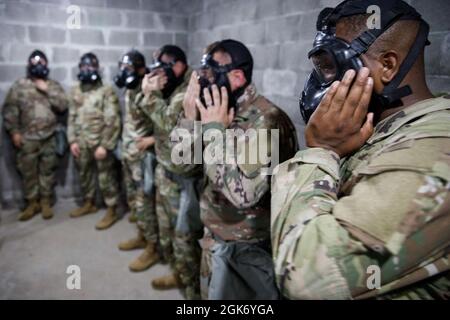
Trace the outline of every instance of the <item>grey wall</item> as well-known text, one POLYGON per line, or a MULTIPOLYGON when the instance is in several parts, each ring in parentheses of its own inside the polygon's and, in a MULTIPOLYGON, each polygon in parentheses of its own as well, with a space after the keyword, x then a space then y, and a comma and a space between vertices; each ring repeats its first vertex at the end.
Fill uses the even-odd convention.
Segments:
MULTIPOLYGON (((247 44, 254 55, 255 63, 254 81, 260 91, 286 111, 292 118, 301 137, 303 128, 298 109, 298 96, 310 67, 306 56, 315 34, 315 20, 322 7, 336 5, 341 0, 122 0, 60 0, 0 0, 0 101, 13 80, 24 74, 24 63, 30 51, 35 48, 42 48, 47 52, 52 68, 51 75, 67 87, 74 81, 76 72, 75 68, 79 55, 86 51, 91 50, 97 53, 104 68, 105 79, 111 80, 121 53, 133 46, 142 50, 149 60, 153 50, 165 43, 175 43, 187 50, 190 63, 198 65, 203 48, 211 42, 224 38, 235 38, 247 44), (67 30, 65 25, 68 15, 65 10, 69 4, 79 4, 82 12, 82 30, 67 30)), ((420 11, 431 25, 431 45, 427 50, 427 73, 430 86, 434 92, 450 91, 450 0, 407 0, 420 11)), ((4 199, 20 199, 20 187, 12 162, 11 147, 7 138, 3 138, 0 165, 0 196, 4 199)), ((67 170, 66 163, 61 166, 58 192, 59 196, 72 196, 77 190, 76 176, 71 167, 67 170)))

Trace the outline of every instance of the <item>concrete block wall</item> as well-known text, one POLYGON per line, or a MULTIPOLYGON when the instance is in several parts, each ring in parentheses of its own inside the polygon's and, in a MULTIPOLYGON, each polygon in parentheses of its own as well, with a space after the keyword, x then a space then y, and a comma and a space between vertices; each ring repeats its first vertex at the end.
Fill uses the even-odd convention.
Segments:
MULTIPOLYGON (((235 38, 247 44, 254 56, 255 63, 254 82, 260 91, 287 112, 297 127, 298 136, 302 138, 304 126, 298 110, 298 98, 311 67, 307 58, 315 33, 316 16, 324 6, 336 6, 341 0, 0 0, 0 103, 13 80, 24 74, 26 58, 33 48, 42 48, 49 55, 51 76, 68 87, 75 81, 78 57, 84 52, 92 50, 99 55, 106 82, 110 82, 117 68, 117 62, 123 52, 132 46, 142 50, 149 60, 155 48, 166 43, 175 43, 187 50, 189 62, 197 67, 204 47, 214 41, 226 38, 235 38), (71 3, 81 7, 81 30, 68 30, 66 26, 67 14, 66 9, 71 3)), ((427 78, 434 92, 450 92, 450 2, 446 0, 406 0, 419 10, 431 26, 430 45, 426 54, 427 78)), ((11 148, 8 139, 3 138, 0 160, 0 199, 20 199, 20 187, 12 161, 11 148)), ((58 195, 70 196, 77 192, 77 181, 69 159, 60 168, 60 185, 57 190, 58 195)))

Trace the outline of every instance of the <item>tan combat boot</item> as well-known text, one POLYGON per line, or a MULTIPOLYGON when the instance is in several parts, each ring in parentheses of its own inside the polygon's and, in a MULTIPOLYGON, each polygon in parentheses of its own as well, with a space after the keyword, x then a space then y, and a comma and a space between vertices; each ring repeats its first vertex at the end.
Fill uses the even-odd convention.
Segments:
POLYGON ((141 230, 138 230, 138 234, 137 237, 119 243, 118 248, 121 250, 126 251, 138 249, 143 249, 147 246, 147 242, 141 230))
POLYGON ((26 221, 30 219, 36 214, 40 212, 41 208, 38 200, 30 200, 26 208, 21 213, 19 217, 19 220, 22 221, 26 221))
POLYGON ((172 274, 160 277, 152 280, 151 284, 154 289, 163 290, 178 288, 182 288, 183 286, 177 274, 173 273, 172 274))
POLYGON ((84 206, 75 209, 71 211, 69 215, 70 215, 71 218, 75 218, 80 217, 84 215, 97 212, 98 210, 94 204, 94 201, 91 199, 87 199, 83 205, 84 206))
POLYGON ((153 243, 149 242, 140 256, 130 263, 129 267, 130 271, 137 272, 143 271, 149 268, 159 261, 160 259, 159 253, 158 253, 156 249, 156 245, 153 243))
POLYGON ((46 219, 51 219, 53 216, 53 211, 51 205, 51 200, 48 198, 43 198, 40 203, 42 211, 41 213, 43 218, 46 219))
POLYGON ((105 215, 95 226, 97 230, 103 230, 108 228, 112 226, 119 218, 115 209, 115 207, 108 207, 107 211, 105 215))

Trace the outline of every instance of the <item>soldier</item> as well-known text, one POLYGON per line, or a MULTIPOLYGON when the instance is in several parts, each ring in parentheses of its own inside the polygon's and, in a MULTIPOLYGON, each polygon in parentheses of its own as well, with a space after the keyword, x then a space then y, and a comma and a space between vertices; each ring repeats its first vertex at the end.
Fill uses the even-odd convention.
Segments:
POLYGON ((43 218, 48 219, 53 216, 51 201, 55 182, 55 171, 57 163, 55 131, 57 123, 56 113, 63 113, 67 108, 68 101, 63 89, 59 83, 48 78, 49 71, 47 58, 42 51, 36 50, 29 55, 27 70, 27 77, 16 81, 8 92, 3 108, 4 127, 9 133, 17 152, 17 167, 22 177, 25 198, 27 202, 27 206, 18 219, 24 221, 29 219, 41 211, 43 218))
POLYGON ((126 87, 125 108, 125 117, 122 135, 122 163, 126 188, 128 205, 136 214, 138 233, 137 237, 119 243, 119 250, 125 250, 144 249, 143 253, 129 264, 129 270, 136 272, 146 270, 161 259, 158 250, 158 228, 156 214, 154 189, 151 185, 146 191, 145 184, 145 172, 154 170, 145 166, 146 158, 152 157, 154 140, 153 133, 153 124, 150 118, 136 102, 136 98, 142 90, 142 80, 147 71, 144 57, 138 50, 132 50, 123 56, 119 64, 119 73, 115 79, 116 85, 120 88, 126 87))
MULTIPOLYGON (((249 161, 249 153, 259 153, 259 148, 252 151, 248 148, 264 145, 261 149, 270 150, 270 142, 258 135, 262 132, 268 132, 270 137, 273 129, 279 129, 279 147, 283 152, 281 160, 291 158, 297 149, 295 130, 287 115, 267 99, 259 94, 252 83, 253 59, 246 46, 237 41, 229 39, 218 42, 210 46, 203 58, 198 80, 194 78, 186 95, 184 107, 184 119, 180 120, 178 128, 194 132, 194 122, 200 115, 204 137, 214 129, 219 132, 219 142, 227 129, 237 138, 237 143, 228 141, 217 149, 217 153, 227 153, 227 149, 237 150, 237 154, 232 154, 231 161, 212 161, 203 163, 205 183, 200 201, 202 222, 205 226, 205 233, 201 243, 202 248, 201 275, 201 294, 203 299, 275 299, 279 296, 276 288, 270 251, 270 176, 263 174, 271 166, 271 161, 249 161), (246 161, 239 161, 243 156, 246 161), (251 135, 253 129, 257 134, 251 135)), ((206 160, 211 143, 204 142, 205 150, 203 155, 206 160)))
POLYGON ((170 134, 176 125, 183 108, 183 100, 192 71, 188 65, 185 53, 179 47, 172 45, 165 45, 156 54, 156 61, 152 68, 152 72, 145 77, 143 83, 143 91, 137 98, 141 107, 153 121, 155 142, 155 150, 158 163, 156 169, 156 186, 157 214, 161 249, 163 257, 171 266, 173 271, 171 274, 152 280, 152 287, 159 289, 168 289, 176 287, 184 287, 185 296, 189 299, 195 299, 199 297, 199 255, 200 249, 196 240, 201 227, 199 220, 199 207, 196 189, 199 180, 197 176, 198 171, 186 172, 173 165, 171 155, 170 134), (193 227, 190 216, 198 217, 193 227))
POLYGON ((85 204, 69 213, 72 218, 80 217, 87 214, 98 212, 95 203, 96 179, 95 169, 97 169, 99 186, 107 208, 106 216, 96 224, 96 228, 100 230, 108 228, 116 222, 118 218, 116 211, 118 199, 118 184, 115 169, 115 160, 112 152, 116 146, 121 129, 120 111, 118 98, 112 87, 103 85, 99 70, 99 62, 95 54, 88 52, 80 58, 78 78, 80 82, 71 89, 70 96, 68 131, 68 139, 71 151, 80 173, 80 180, 85 204))
POLYGON ((450 96, 434 98, 426 84, 424 66, 424 48, 427 42, 428 25, 414 9, 403 1, 352 0, 322 14, 318 24, 319 32, 313 49, 310 53, 315 69, 305 86, 301 107, 307 123, 305 134, 307 149, 301 151, 292 159, 279 166, 272 188, 272 240, 277 281, 283 295, 291 299, 357 299, 370 298, 419 299, 448 298, 450 283, 449 265, 450 181, 450 96), (367 9, 368 5, 378 5, 382 12, 380 29, 367 29, 367 9))

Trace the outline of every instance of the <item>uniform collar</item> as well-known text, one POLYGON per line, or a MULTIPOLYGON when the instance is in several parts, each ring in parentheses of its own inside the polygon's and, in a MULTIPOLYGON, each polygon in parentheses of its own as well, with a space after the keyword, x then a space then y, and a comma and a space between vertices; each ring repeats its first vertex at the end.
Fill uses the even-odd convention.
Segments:
POLYGON ((450 96, 445 96, 447 97, 432 98, 421 101, 410 106, 392 115, 378 123, 375 128, 374 133, 367 143, 371 144, 384 138, 391 135, 406 124, 416 119, 431 113, 444 110, 450 110, 450 96))

